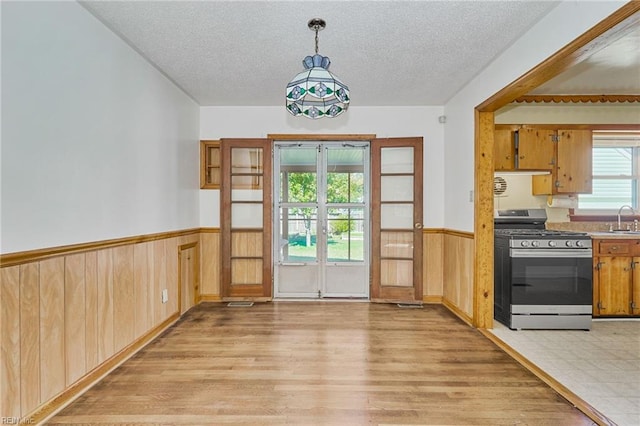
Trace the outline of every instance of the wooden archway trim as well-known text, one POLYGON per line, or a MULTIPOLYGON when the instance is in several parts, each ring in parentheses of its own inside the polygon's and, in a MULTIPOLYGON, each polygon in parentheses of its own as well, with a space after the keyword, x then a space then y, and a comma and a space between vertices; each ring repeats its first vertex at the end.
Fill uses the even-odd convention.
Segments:
POLYGON ((640 24, 640 1, 633 1, 626 4, 543 62, 477 106, 475 113, 475 172, 474 187, 475 193, 474 216, 474 262, 473 325, 478 328, 493 328, 493 264, 494 260, 493 249, 493 192, 492 188, 494 156, 494 112, 561 73, 590 55, 623 36, 640 24))
POLYGON ((479 105, 477 109, 482 112, 493 112, 513 101, 517 98, 525 95, 534 89, 578 63, 637 28, 640 22, 640 1, 631 1, 551 56, 479 105))

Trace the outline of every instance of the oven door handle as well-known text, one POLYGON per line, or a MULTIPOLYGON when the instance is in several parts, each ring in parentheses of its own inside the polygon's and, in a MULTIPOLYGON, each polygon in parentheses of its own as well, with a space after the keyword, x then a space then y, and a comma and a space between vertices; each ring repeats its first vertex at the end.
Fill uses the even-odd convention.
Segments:
POLYGON ((592 258, 592 249, 558 249, 546 248, 544 249, 510 249, 510 257, 515 258, 592 258))

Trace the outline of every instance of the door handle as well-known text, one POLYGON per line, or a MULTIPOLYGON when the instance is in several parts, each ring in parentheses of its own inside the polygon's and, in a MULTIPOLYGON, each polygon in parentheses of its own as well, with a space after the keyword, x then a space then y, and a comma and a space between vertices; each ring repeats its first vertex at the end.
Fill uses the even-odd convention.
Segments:
POLYGON ((422 229, 423 227, 424 226, 420 223, 418 222, 414 224, 414 228, 417 229, 422 229))

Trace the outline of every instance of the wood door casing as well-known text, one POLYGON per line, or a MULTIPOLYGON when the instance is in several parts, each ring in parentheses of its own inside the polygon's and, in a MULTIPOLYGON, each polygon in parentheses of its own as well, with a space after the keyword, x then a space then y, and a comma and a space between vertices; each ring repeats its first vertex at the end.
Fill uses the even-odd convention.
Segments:
POLYGON ((221 139, 222 158, 221 211, 221 294, 222 300, 247 299, 270 299, 272 295, 272 261, 271 257, 272 223, 272 139, 221 139), (251 226, 234 226, 232 211, 234 204, 239 208, 261 207, 262 217, 261 225, 251 226), (261 200, 232 199, 232 191, 235 185, 236 189, 261 190, 261 200), (234 149, 255 153, 256 157, 251 164, 232 164, 234 149), (246 244, 249 240, 259 244, 246 244), (239 241, 246 242, 239 245, 239 241))
POLYGON ((423 140, 420 136, 413 138, 404 138, 372 139, 371 144, 371 210, 372 214, 371 255, 371 300, 375 302, 422 302, 422 229, 423 213, 422 204, 423 196, 422 192, 423 178, 422 164, 423 160, 423 140), (382 208, 385 203, 382 199, 382 184, 381 180, 383 176, 411 176, 413 180, 413 196, 411 202, 401 202, 393 201, 388 204, 411 204, 413 208, 412 227, 386 229, 382 227, 382 208), (383 148, 413 148, 413 173, 382 173, 382 152, 383 148), (392 282, 399 282, 410 278, 411 285, 393 285, 392 282))

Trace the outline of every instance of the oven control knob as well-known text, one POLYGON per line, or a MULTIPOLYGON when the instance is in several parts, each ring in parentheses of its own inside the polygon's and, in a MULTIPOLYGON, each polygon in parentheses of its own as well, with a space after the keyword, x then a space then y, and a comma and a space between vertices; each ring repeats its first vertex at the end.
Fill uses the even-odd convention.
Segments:
POLYGON ((582 247, 584 246, 583 242, 578 240, 577 242, 576 240, 576 244, 575 242, 576 247, 582 247))
POLYGON ((526 247, 530 246, 530 242, 525 240, 526 241, 522 241, 521 244, 522 247, 526 247))
POLYGON ((531 243, 532 247, 537 247, 539 246, 539 242, 537 241, 532 241, 531 243))
POLYGON ((566 245, 567 247, 571 247, 573 246, 573 242, 569 240, 566 241, 566 245))
POLYGON ((557 245, 556 241, 549 241, 548 243, 549 247, 556 247, 557 245))

